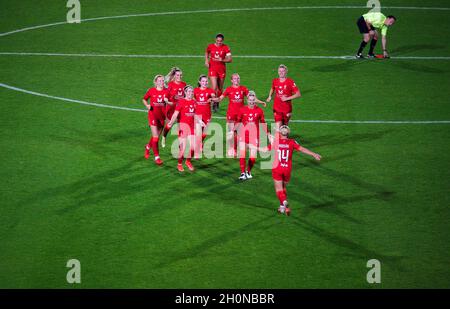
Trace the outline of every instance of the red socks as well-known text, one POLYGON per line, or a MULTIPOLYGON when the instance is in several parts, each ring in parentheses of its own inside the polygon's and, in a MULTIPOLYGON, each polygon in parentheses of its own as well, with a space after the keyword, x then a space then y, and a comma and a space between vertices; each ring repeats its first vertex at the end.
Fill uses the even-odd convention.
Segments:
POLYGON ((145 146, 149 149, 152 149, 153 139, 153 137, 150 137, 148 144, 145 146))
POLYGON ((284 191, 277 191, 276 193, 278 198, 280 202, 280 205, 283 205, 283 202, 288 199, 287 198, 286 189, 282 190, 284 191))
POLYGON ((152 137, 150 144, 150 145, 153 150, 155 157, 158 157, 159 155, 159 149, 158 142, 159 138, 157 137, 152 137))
POLYGON ((256 158, 249 158, 248 163, 248 172, 251 172, 251 170, 254 165, 256 161, 256 158))
POLYGON ((244 158, 240 158, 239 160, 241 171, 241 173, 244 173, 245 171, 246 163, 245 156, 244 158))

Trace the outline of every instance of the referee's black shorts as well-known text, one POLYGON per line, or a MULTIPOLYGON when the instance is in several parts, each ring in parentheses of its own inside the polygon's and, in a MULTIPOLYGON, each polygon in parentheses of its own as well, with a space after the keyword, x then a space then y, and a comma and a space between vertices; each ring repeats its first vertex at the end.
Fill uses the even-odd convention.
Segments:
POLYGON ((369 32, 370 30, 374 30, 376 29, 372 26, 371 25, 371 29, 368 28, 367 25, 363 16, 361 16, 357 21, 357 25, 361 34, 369 33, 369 32))

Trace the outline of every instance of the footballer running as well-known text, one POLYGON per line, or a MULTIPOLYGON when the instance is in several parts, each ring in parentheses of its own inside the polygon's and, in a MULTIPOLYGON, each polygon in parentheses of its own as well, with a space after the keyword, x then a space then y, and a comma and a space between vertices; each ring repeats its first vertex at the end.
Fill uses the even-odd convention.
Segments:
POLYGON ((319 154, 313 152, 302 146, 293 139, 288 138, 290 131, 289 127, 285 125, 282 125, 273 143, 264 148, 259 148, 259 150, 264 152, 273 151, 275 156, 272 168, 272 175, 274 182, 275 191, 280 203, 278 210, 278 213, 288 215, 289 217, 291 210, 289 206, 286 187, 290 180, 292 168, 292 156, 294 151, 298 151, 311 156, 318 161, 322 160, 319 154))

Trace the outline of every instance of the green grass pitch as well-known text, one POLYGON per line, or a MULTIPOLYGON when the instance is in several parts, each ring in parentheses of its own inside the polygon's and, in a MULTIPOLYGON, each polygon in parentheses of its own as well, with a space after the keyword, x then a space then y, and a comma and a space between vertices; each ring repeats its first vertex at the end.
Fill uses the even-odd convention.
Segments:
MULTIPOLYGON (((143 147, 150 137, 145 113, 87 106, 15 91, 0 86, 0 288, 450 288, 450 163, 450 124, 291 123, 292 134, 300 143, 324 156, 320 164, 303 155, 295 154, 293 177, 287 191, 293 211, 291 217, 282 217, 276 214, 277 202, 270 171, 255 168, 252 181, 238 183, 239 163, 231 159, 203 159, 195 163, 196 172, 180 175, 167 147, 162 151, 163 167, 143 159, 143 147), (81 285, 66 283, 67 261, 74 258, 81 262, 81 285), (382 284, 369 284, 366 280, 368 259, 380 260, 382 284)), ((289 76, 298 82, 304 96, 294 102, 294 120, 450 121, 450 59, 398 59, 394 57, 450 57, 450 10, 382 9, 384 13, 396 15, 399 22, 388 32, 390 61, 360 61, 343 59, 237 58, 242 55, 313 56, 354 55, 361 39, 355 22, 367 10, 365 0, 263 1, 180 1, 82 1, 81 18, 164 12, 238 8, 310 6, 362 6, 357 8, 243 10, 106 19, 34 29, 0 37, 0 83, 48 95, 131 108, 143 109, 141 98, 158 72, 164 74, 174 65, 182 67, 185 81, 194 84, 201 73, 206 73, 202 58, 127 58, 5 55, 10 52, 126 54, 201 55, 216 33, 222 32, 235 57, 227 72, 240 72, 242 84, 254 89, 260 98, 265 98, 280 62, 289 66, 289 76)), ((66 1, 0 0, 0 33, 66 20, 66 1)), ((381 6, 412 7, 448 7, 448 1, 385 0, 381 6)), ((270 106, 265 109, 266 118, 273 118, 270 106)), ((219 116, 223 116, 227 104, 223 104, 219 116)))

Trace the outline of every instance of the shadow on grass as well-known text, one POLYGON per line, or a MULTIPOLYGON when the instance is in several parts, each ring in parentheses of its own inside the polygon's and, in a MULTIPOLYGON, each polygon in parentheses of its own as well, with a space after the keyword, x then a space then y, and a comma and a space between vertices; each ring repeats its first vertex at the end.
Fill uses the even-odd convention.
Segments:
POLYGON ((218 235, 207 239, 196 245, 186 250, 176 253, 167 253, 165 259, 161 262, 154 266, 157 268, 162 268, 170 266, 178 262, 189 259, 197 257, 203 253, 217 246, 222 246, 233 239, 238 237, 242 234, 248 232, 262 230, 267 228, 267 226, 261 226, 261 224, 273 219, 274 216, 265 216, 262 218, 244 225, 237 229, 224 233, 218 235))
POLYGON ((397 60, 399 61, 394 61, 390 62, 390 64, 399 68, 407 71, 411 71, 421 73, 443 74, 448 72, 448 70, 440 69, 444 66, 440 66, 441 68, 430 67, 419 63, 417 62, 408 61, 404 60, 397 60))
POLYGON ((445 48, 445 46, 444 45, 430 44, 416 44, 414 45, 406 45, 400 46, 391 50, 392 55, 393 54, 404 54, 425 50, 430 50, 432 51, 445 48))
POLYGON ((329 65, 324 65, 316 66, 311 68, 311 71, 318 72, 326 73, 333 72, 339 72, 352 70, 354 68, 368 63, 370 61, 365 59, 357 60, 359 59, 356 59, 352 60, 342 60, 338 63, 333 64, 329 65))
POLYGON ((350 239, 345 238, 336 234, 337 233, 332 233, 311 223, 306 220, 301 218, 291 217, 293 223, 299 226, 304 230, 309 232, 331 244, 347 251, 342 254, 344 256, 349 256, 359 258, 365 260, 376 258, 384 263, 389 264, 402 271, 405 270, 401 263, 405 256, 401 256, 387 255, 370 249, 350 239))
MULTIPOLYGON (((267 214, 262 218, 244 225, 239 228, 204 240, 197 245, 177 253, 168 253, 163 261, 154 267, 161 268, 167 267, 184 260, 193 259, 215 247, 224 245, 228 242, 239 237, 244 233, 259 231, 260 230, 265 231, 271 227, 279 224, 284 218, 276 214, 274 210, 265 209, 267 214), (269 225, 263 224, 269 221, 275 221, 269 225), (276 222, 279 218, 280 222, 276 222)), ((374 258, 380 259, 383 263, 391 264, 401 271, 403 269, 401 262, 404 257, 388 255, 370 249, 361 244, 315 225, 303 218, 299 218, 292 216, 286 220, 299 227, 302 231, 306 231, 336 247, 343 249, 342 256, 347 256, 367 260, 374 258)))
MULTIPOLYGON (((125 152, 128 150, 133 150, 135 144, 129 142, 133 138, 139 137, 141 135, 145 135, 145 131, 139 129, 117 132, 114 133, 97 131, 93 134, 92 132, 84 131, 74 128, 65 128, 65 131, 70 132, 70 134, 61 135, 51 134, 47 136, 53 141, 51 142, 57 142, 65 144, 72 147, 79 147, 101 157, 118 156, 122 157, 125 153, 129 155, 133 155, 132 151, 125 152), (125 146, 122 144, 120 148, 115 146, 117 143, 124 143, 124 141, 129 143, 125 146)), ((143 146, 146 142, 145 137, 142 141, 142 149, 143 151, 143 146)))
MULTIPOLYGON (((122 218, 127 222, 155 212, 165 211, 176 206, 176 201, 180 198, 175 194, 173 194, 173 187, 182 186, 184 181, 183 177, 177 177, 170 181, 170 185, 158 186, 162 177, 166 177, 168 172, 162 175, 161 171, 165 171, 168 167, 163 167, 155 166, 153 162, 145 160, 140 156, 116 168, 112 169, 86 177, 70 183, 40 191, 17 203, 17 207, 22 207, 35 204, 50 205, 48 208, 52 209, 55 214, 62 216, 68 213, 73 212, 82 207, 91 207, 93 212, 100 206, 105 207, 111 202, 141 193, 149 192, 149 201, 151 201, 149 208, 145 204, 145 199, 141 199, 138 206, 144 206, 145 210, 133 217, 122 218), (62 205, 53 201, 62 199, 62 205), (168 205, 164 207, 158 207, 161 205, 168 205)), ((10 227, 13 228, 21 221, 19 217, 12 221, 10 227)))
POLYGON ((338 134, 331 134, 314 137, 310 139, 309 138, 293 134, 291 138, 295 138, 299 141, 301 145, 312 148, 317 147, 327 146, 340 145, 351 143, 353 144, 357 142, 366 142, 375 140, 383 138, 386 135, 394 131, 392 130, 383 130, 383 131, 364 133, 338 134))

